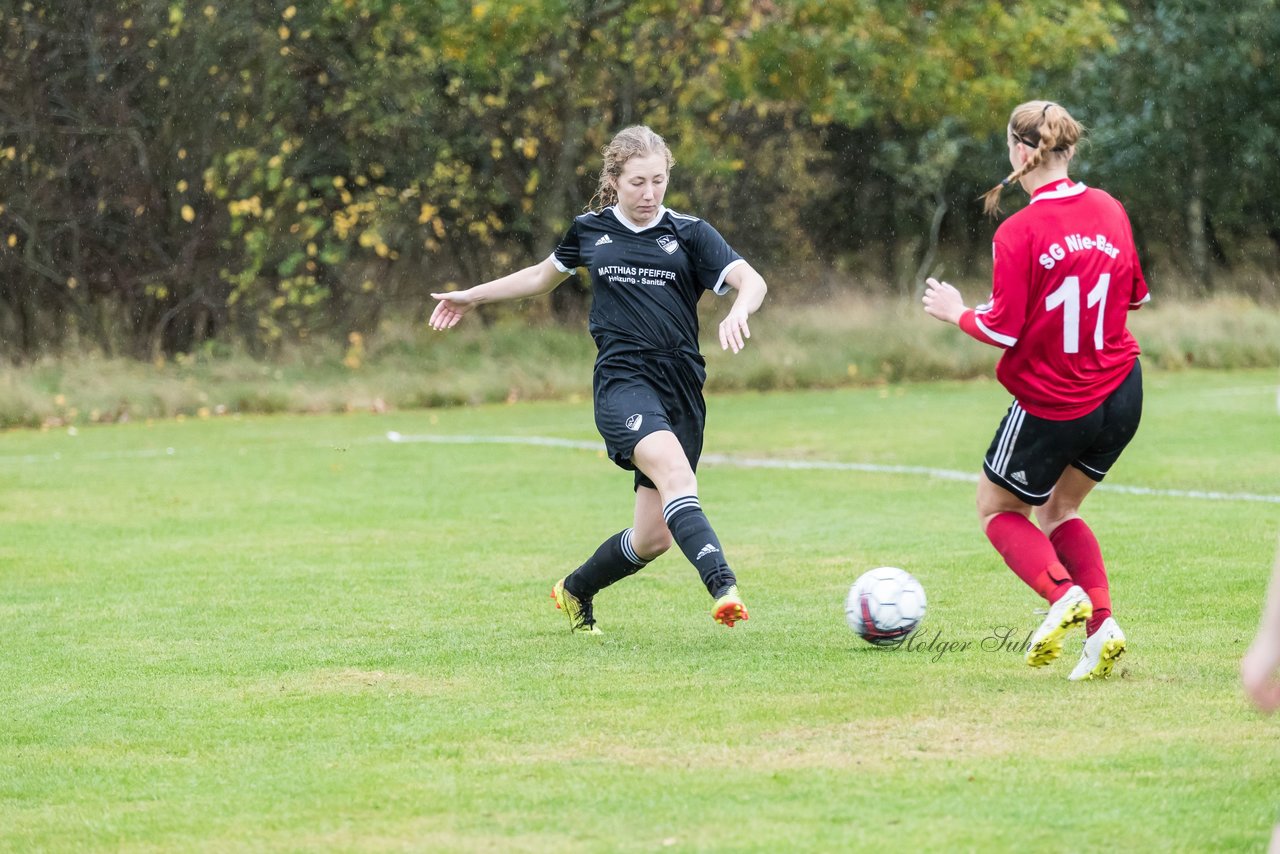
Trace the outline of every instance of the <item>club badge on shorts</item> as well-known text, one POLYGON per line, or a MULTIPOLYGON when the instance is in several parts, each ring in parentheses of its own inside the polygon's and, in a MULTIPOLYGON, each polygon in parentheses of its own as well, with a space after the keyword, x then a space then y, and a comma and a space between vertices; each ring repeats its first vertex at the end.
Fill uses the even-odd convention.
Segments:
POLYGON ((634 414, 625 420, 625 426, 632 431, 638 431, 642 423, 643 418, 642 414, 634 414))

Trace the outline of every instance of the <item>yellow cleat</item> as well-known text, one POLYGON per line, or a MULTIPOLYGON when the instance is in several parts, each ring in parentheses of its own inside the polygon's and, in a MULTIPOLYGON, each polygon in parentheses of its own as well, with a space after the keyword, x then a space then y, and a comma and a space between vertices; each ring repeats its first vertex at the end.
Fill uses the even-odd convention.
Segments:
POLYGON ((748 619, 748 612, 740 596, 736 585, 731 585, 716 599, 712 614, 715 621, 732 628, 738 620, 744 621, 748 619))
POLYGON ((1093 635, 1089 636, 1084 643, 1082 657, 1068 678, 1072 681, 1107 678, 1111 673, 1117 660, 1124 654, 1126 647, 1126 638, 1113 617, 1108 617, 1093 635))
POLYGON ((592 600, 581 601, 565 588, 563 578, 554 585, 551 597, 555 602, 557 609, 564 611, 569 617, 571 625, 571 633, 597 634, 603 634, 594 622, 592 600))
POLYGON ((1092 613, 1092 604, 1086 593, 1078 586, 1073 585, 1061 598, 1050 607, 1047 615, 1039 628, 1032 637, 1025 657, 1026 663, 1034 667, 1045 666, 1058 658, 1063 650, 1062 638, 1071 628, 1084 625, 1092 613))

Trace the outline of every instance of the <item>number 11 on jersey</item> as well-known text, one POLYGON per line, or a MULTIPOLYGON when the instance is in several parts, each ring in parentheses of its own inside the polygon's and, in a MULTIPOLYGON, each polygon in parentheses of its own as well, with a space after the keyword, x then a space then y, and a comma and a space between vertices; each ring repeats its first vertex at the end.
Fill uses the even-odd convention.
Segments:
MULTIPOLYGON (((1063 352, 1070 354, 1078 353, 1080 344, 1081 285, 1079 276, 1070 276, 1065 278, 1062 284, 1045 298, 1045 310, 1050 312, 1063 306, 1063 352)), ((1088 293, 1086 300, 1086 307, 1091 309, 1096 305, 1098 309, 1093 338, 1095 350, 1101 350, 1103 346, 1103 325, 1110 274, 1106 273, 1100 275, 1098 282, 1088 293)))

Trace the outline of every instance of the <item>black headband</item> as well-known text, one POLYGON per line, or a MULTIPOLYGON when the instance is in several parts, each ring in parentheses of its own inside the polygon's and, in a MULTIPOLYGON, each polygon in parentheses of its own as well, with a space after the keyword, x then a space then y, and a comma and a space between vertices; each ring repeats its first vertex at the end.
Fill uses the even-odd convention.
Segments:
MULTIPOLYGON (((1032 148, 1039 148, 1039 132, 1038 129, 1035 133, 1036 138, 1034 142, 1029 138, 1016 133, 1012 134, 1019 142, 1032 148)), ((1052 106, 1057 106, 1055 102, 1046 102, 1042 109, 1041 124, 1047 116, 1047 110, 1052 106)), ((1053 150, 1066 150, 1061 146, 1053 150)))

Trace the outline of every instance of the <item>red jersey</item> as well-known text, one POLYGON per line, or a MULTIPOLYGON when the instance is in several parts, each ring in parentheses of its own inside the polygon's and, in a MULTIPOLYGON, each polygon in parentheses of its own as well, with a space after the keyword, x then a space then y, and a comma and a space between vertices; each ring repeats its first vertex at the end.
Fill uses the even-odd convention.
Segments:
POLYGON ((1106 192, 1064 179, 1037 189, 1029 205, 1002 222, 994 237, 993 290, 989 301, 961 317, 961 328, 980 341, 1006 348, 997 366, 997 378, 1029 413, 1050 420, 1069 420, 1089 414, 1126 378, 1140 351, 1126 324, 1128 313, 1150 299, 1134 244, 1130 222, 1122 205, 1106 192))

